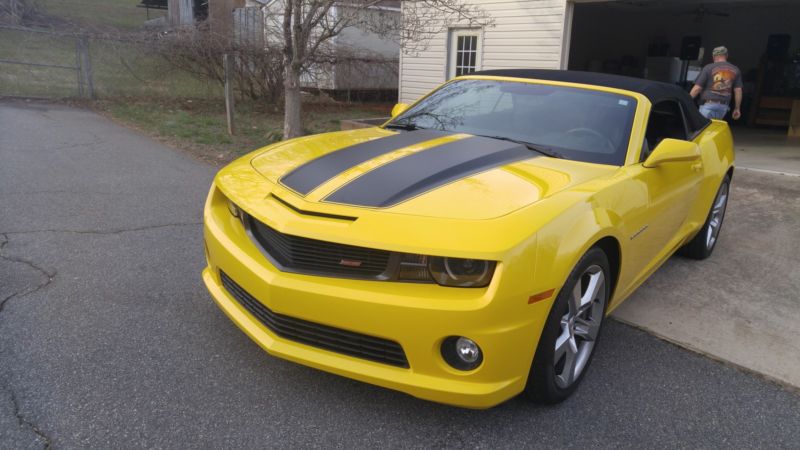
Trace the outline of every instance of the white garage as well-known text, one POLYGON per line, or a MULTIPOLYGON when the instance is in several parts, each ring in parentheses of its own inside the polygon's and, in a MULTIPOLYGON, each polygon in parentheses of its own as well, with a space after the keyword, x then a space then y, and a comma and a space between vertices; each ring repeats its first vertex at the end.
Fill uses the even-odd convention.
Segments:
POLYGON ((690 86, 701 65, 711 61, 711 48, 721 45, 729 47, 731 61, 741 69, 744 81, 743 118, 737 123, 779 128, 791 132, 789 124, 796 120, 794 132, 800 135, 800 0, 709 0, 702 2, 691 0, 624 0, 602 1, 535 0, 519 1, 493 0, 480 1, 468 0, 484 9, 492 19, 489 25, 473 26, 455 21, 444 26, 445 31, 436 34, 424 51, 410 52, 401 54, 400 99, 404 102, 414 101, 439 84, 454 76, 479 70, 507 68, 537 68, 587 70, 654 79, 690 86))

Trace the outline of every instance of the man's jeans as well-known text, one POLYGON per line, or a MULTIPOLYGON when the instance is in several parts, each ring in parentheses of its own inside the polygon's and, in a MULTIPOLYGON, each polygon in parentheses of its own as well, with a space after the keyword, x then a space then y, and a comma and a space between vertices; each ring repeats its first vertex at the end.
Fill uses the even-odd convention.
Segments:
POLYGON ((723 104, 710 102, 706 102, 699 107, 699 112, 705 117, 709 119, 717 119, 722 120, 728 112, 729 108, 728 106, 723 104))

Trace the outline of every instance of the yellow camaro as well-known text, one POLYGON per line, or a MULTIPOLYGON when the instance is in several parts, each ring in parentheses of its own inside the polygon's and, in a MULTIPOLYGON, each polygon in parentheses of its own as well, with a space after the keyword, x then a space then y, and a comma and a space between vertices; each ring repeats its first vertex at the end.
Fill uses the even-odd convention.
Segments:
POLYGON ((202 279, 218 305, 239 327, 270 354, 316 368, 404 392, 420 398, 472 408, 488 408, 521 393, 534 400, 551 404, 570 396, 586 373, 605 317, 677 250, 693 258, 709 257, 717 241, 725 211, 734 161, 732 137, 726 122, 703 119, 685 92, 672 85, 630 78, 578 72, 503 69, 454 78, 410 107, 396 105, 392 119, 381 127, 308 136, 267 146, 230 164, 216 175, 204 211, 207 266, 202 279))

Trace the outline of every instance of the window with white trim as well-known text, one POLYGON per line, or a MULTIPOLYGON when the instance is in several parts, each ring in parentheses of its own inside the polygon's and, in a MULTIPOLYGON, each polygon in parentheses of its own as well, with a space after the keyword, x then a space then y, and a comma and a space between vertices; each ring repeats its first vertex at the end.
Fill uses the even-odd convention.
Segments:
POLYGON ((472 73, 480 69, 480 63, 481 59, 480 50, 480 31, 474 30, 455 30, 451 31, 450 47, 449 52, 449 67, 448 72, 449 78, 455 77, 472 73))

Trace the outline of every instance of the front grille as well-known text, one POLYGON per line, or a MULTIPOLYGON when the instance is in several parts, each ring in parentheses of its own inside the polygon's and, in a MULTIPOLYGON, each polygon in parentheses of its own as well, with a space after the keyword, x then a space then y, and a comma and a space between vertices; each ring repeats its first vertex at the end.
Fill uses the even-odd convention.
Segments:
POLYGON ((387 273, 391 253, 386 251, 334 243, 290 235, 281 233, 246 215, 245 220, 254 238, 272 260, 283 270, 313 274, 322 274, 371 279, 380 278, 387 273))
POLYGON ((271 331, 283 338, 315 347, 364 359, 399 367, 408 368, 409 364, 402 348, 398 343, 388 340, 352 332, 283 315, 274 312, 257 300, 231 279, 224 272, 220 271, 220 276, 224 287, 245 309, 271 331))

